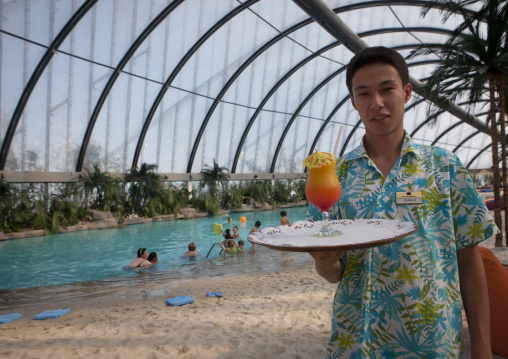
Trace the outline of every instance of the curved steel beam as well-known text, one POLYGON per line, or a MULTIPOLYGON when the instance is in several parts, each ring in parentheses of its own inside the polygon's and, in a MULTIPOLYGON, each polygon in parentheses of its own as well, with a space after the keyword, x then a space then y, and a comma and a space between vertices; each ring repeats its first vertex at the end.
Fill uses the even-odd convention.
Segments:
MULTIPOLYGON (((435 119, 436 117, 445 112, 445 110, 441 110, 436 113, 436 115, 428 118, 424 121, 412 132, 410 136, 412 137, 427 124, 435 119)), ((458 104, 460 105, 464 105, 470 103, 466 101, 467 102, 462 102, 458 104)), ((481 101, 477 101, 480 102, 484 102, 489 100, 483 100, 481 101)))
POLYGON ((232 10, 210 28, 206 33, 202 35, 186 54, 182 58, 165 82, 152 105, 143 125, 136 148, 133 159, 132 168, 136 167, 138 162, 144 140, 153 117, 168 89, 176 77, 183 68, 187 62, 203 43, 232 18, 260 0, 249 0, 232 10))
POLYGON ((492 141, 490 144, 478 152, 470 161, 466 167, 466 169, 470 169, 469 168, 474 161, 487 149, 492 147, 492 141))
POLYGON ((314 140, 310 148, 308 155, 310 155, 313 153, 319 139, 327 125, 331 120, 335 114, 349 99, 349 95, 346 95, 330 113, 327 117, 323 124, 316 135, 314 140))
MULTIPOLYGON (((452 152, 454 153, 460 149, 463 145, 473 137, 480 133, 483 133, 480 131, 476 131, 459 143, 452 152)), ((487 118, 487 123, 491 120, 490 113, 489 114, 487 118)))
MULTIPOLYGON (((431 146, 433 146, 445 135, 453 129, 459 126, 460 125, 464 124, 464 122, 460 121, 451 126, 436 137, 436 138, 431 144, 431 146)), ((484 115, 490 113, 488 112, 482 112, 484 113, 475 114, 476 117, 484 115)))
POLYGON ((458 151, 462 145, 463 145, 473 137, 481 133, 483 133, 482 132, 478 130, 467 137, 462 141, 458 144, 452 152, 454 153, 458 151))
POLYGON ((251 117, 240 139, 234 159, 232 168, 230 173, 235 173, 238 162, 241 154, 241 150, 246 139, 247 135, 256 119, 259 114, 264 106, 281 85, 288 79, 298 70, 313 59, 318 56, 332 48, 339 45, 341 43, 338 41, 324 47, 301 61, 296 65, 289 71, 274 85, 263 99, 257 108, 255 112, 251 117))
POLYGON ((300 112, 311 99, 321 88, 338 75, 346 70, 346 66, 344 66, 337 70, 331 74, 315 87, 307 96, 298 107, 286 126, 281 136, 273 157, 272 162, 270 169, 270 173, 274 172, 276 162, 286 136, 290 128, 298 116, 300 112))
POLYGON ((90 139, 99 114, 105 101, 122 71, 139 47, 167 16, 185 0, 175 0, 159 13, 145 29, 136 39, 132 44, 118 64, 103 90, 96 104, 86 130, 76 165, 76 172, 81 172, 83 167, 84 160, 90 139))
POLYGON ((362 122, 360 121, 362 120, 358 120, 356 124, 348 136, 342 148, 340 153, 340 157, 342 157, 344 154, 345 150, 351 139, 354 134, 359 127, 362 122))
POLYGON ((0 170, 4 170, 9 150, 21 116, 30 97, 36 85, 52 58, 54 54, 56 54, 60 46, 74 28, 95 4, 99 0, 87 0, 73 15, 67 23, 63 27, 46 51, 32 74, 30 79, 26 85, 14 112, 6 132, 0 153, 0 170))

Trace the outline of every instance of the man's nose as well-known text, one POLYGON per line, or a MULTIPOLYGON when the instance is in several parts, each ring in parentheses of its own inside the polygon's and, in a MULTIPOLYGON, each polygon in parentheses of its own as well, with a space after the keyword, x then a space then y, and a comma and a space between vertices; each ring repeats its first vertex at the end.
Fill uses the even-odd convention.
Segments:
POLYGON ((383 99, 381 95, 377 93, 376 93, 372 95, 371 109, 375 109, 383 107, 384 103, 383 99))

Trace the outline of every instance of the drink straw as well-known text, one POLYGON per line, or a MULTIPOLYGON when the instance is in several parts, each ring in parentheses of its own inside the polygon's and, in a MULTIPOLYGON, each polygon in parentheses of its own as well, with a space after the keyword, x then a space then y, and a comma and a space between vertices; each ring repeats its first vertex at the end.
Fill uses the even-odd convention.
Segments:
POLYGON ((344 127, 345 126, 341 125, 336 141, 333 153, 333 155, 337 156, 338 145, 339 147, 339 142, 341 138, 344 127))

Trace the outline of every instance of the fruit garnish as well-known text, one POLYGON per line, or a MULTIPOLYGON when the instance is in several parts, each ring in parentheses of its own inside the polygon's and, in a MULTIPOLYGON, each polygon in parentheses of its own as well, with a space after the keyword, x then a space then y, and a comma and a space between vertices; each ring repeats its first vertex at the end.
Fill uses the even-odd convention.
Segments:
POLYGON ((336 157, 331 153, 327 152, 320 152, 316 150, 316 152, 315 152, 304 159, 303 164, 308 168, 315 168, 327 166, 331 164, 335 161, 336 161, 336 157))

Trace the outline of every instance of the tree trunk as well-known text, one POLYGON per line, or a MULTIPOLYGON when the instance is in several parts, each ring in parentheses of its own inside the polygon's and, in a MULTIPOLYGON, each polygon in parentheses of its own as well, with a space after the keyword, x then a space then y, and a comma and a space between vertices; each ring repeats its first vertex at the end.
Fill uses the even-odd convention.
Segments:
MULTIPOLYGON (((493 74, 489 74, 489 85, 490 103, 491 125, 492 151, 493 173, 494 197, 494 221, 500 230, 502 227, 502 223, 500 203, 500 180, 499 165, 498 142, 498 137, 496 116, 495 95, 495 79, 493 74)), ((498 247, 502 246, 502 233, 498 233, 496 236, 495 246, 498 247)))
POLYGON ((505 92, 506 86, 506 76, 501 74, 499 84, 500 108, 499 124, 500 122, 501 149, 502 175, 503 190, 504 210, 504 222, 505 226, 504 230, 505 240, 505 245, 508 246, 508 235, 506 229, 507 224, 508 226, 508 193, 506 193, 508 186, 508 172, 506 160, 507 160, 506 145, 506 132, 505 128, 506 124, 505 120, 506 114, 505 92))

